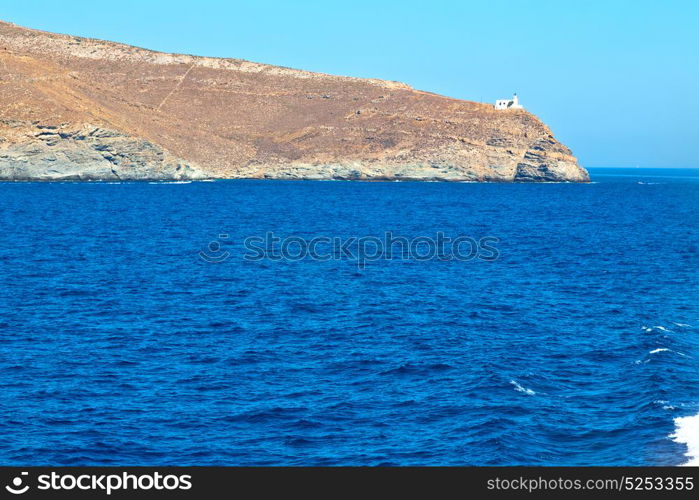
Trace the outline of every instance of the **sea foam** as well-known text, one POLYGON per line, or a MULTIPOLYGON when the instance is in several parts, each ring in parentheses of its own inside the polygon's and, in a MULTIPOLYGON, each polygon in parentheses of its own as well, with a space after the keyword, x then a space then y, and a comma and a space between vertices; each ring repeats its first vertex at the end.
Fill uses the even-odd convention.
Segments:
POLYGON ((521 392, 528 395, 534 395, 537 393, 536 392, 530 389, 524 387, 514 380, 511 380, 510 383, 514 386, 516 391, 521 392))
POLYGON ((676 442, 687 445, 687 451, 685 455, 690 458, 687 462, 681 465, 690 466, 699 466, 699 414, 692 416, 674 418, 675 428, 675 432, 669 436, 676 442))

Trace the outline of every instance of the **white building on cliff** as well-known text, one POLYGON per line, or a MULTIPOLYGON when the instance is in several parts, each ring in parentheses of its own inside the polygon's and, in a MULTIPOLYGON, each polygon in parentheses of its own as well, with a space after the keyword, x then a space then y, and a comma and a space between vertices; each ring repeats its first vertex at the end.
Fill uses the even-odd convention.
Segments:
POLYGON ((518 97, 516 93, 514 93, 512 99, 502 99, 496 100, 494 107, 496 110, 515 109, 525 109, 519 103, 518 97))

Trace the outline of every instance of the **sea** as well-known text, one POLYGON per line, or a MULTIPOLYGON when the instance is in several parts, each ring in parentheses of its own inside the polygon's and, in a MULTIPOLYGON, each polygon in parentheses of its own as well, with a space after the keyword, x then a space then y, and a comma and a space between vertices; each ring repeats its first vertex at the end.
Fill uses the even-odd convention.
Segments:
POLYGON ((591 168, 591 184, 526 184, 237 180, 182 183, 0 183, 0 465, 668 465, 699 464, 699 169, 639 169, 591 168), (336 240, 377 246, 388 232, 416 247, 390 256, 365 247, 364 258, 340 247, 321 254, 304 252, 315 238, 328 248, 336 240), (430 251, 437 235, 478 245, 474 255, 459 256, 430 251), (484 237, 490 250, 480 253, 484 237))

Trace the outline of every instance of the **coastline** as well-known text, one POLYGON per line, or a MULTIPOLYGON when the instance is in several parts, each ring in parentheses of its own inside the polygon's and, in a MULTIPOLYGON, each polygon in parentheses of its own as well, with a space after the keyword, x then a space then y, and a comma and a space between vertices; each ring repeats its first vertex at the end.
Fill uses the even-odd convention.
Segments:
POLYGON ((551 181, 587 182, 590 177, 569 148, 555 138, 550 128, 528 109, 498 109, 495 105, 443 96, 390 81, 324 75, 237 60, 158 53, 120 43, 38 31, 0 22, 0 61, 4 70, 0 91, 0 163, 0 178, 42 180, 49 178, 169 180, 204 178, 229 179, 233 178, 532 182, 551 181))

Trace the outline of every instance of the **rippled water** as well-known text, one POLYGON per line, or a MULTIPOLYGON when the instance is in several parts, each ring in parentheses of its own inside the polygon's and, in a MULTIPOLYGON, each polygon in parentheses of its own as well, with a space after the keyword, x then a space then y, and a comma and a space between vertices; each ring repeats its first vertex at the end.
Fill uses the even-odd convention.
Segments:
POLYGON ((696 448, 697 424, 686 418, 699 413, 699 171, 599 169, 592 172, 594 183, 534 185, 236 181, 182 184, 0 184, 0 410, 0 464, 405 464, 649 464, 685 463, 688 442, 696 448), (242 259, 242 238, 267 232, 305 237, 382 235, 387 230, 408 237, 436 234, 499 237, 497 261, 376 261, 361 271, 353 261, 250 262, 242 259), (220 264, 204 262, 197 254, 221 234, 228 234, 219 251, 231 256, 220 264))

